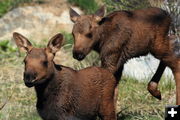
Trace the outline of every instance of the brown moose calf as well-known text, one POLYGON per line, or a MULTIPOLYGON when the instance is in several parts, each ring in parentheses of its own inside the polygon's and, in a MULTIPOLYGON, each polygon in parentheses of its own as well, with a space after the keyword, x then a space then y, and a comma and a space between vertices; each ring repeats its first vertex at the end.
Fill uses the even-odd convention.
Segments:
POLYGON ((150 8, 142 9, 131 11, 116 11, 111 13, 104 17, 105 9, 103 7, 94 14, 86 15, 81 15, 81 16, 72 9, 70 9, 70 14, 71 20, 75 23, 72 32, 74 39, 73 57, 78 60, 82 60, 89 54, 91 50, 95 50, 100 54, 101 62, 101 66, 107 69, 114 74, 118 83, 121 76, 124 65, 129 59, 137 57, 146 55, 149 53, 153 55, 156 58, 160 60, 159 66, 155 74, 151 80, 148 85, 148 89, 151 94, 156 98, 161 99, 161 95, 158 89, 158 84, 163 73, 166 67, 170 67, 175 77, 176 85, 176 104, 180 105, 180 51, 175 52, 174 49, 179 49, 179 45, 176 45, 175 40, 171 40, 168 36, 169 26, 170 28, 171 20, 170 15, 165 11, 161 9, 157 8, 150 8))
POLYGON ((27 55, 24 60, 25 65, 24 78, 25 85, 28 87, 34 86, 37 96, 37 102, 36 106, 39 114, 44 120, 95 120, 98 115, 102 120, 115 120, 116 118, 115 114, 114 99, 115 78, 111 73, 104 69, 97 67, 91 67, 78 71, 72 69, 64 66, 55 64, 53 61, 55 54, 60 48, 64 37, 60 34, 55 35, 49 42, 46 48, 34 48, 28 40, 24 37, 18 33, 14 33, 13 36, 15 41, 17 45, 20 49, 24 49, 27 53, 27 55))

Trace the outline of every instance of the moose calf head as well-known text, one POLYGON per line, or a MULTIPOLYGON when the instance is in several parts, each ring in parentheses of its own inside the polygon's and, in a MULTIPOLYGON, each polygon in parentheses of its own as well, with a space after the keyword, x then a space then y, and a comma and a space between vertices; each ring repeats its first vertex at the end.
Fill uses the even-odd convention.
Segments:
POLYGON ((95 39, 94 31, 99 25, 98 23, 100 22, 105 13, 105 8, 104 6, 98 10, 95 14, 89 15, 83 15, 81 16, 72 9, 70 9, 70 16, 71 20, 75 23, 73 28, 72 32, 74 39, 73 57, 78 60, 83 60, 86 56, 91 50, 93 47, 93 46, 97 41, 95 39))
POLYGON ((63 40, 63 36, 62 34, 58 34, 51 38, 46 48, 34 48, 27 38, 26 38, 20 34, 15 32, 14 34, 13 32, 13 37, 17 46, 18 46, 20 50, 22 50, 26 51, 27 54, 24 60, 25 67, 24 76, 24 81, 26 86, 29 87, 35 86, 45 82, 45 81, 53 75, 53 59, 55 54, 60 48, 63 40))

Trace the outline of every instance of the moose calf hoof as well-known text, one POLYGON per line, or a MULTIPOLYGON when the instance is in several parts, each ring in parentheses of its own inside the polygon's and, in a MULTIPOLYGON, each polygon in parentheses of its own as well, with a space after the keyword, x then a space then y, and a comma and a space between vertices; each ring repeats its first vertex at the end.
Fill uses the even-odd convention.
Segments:
POLYGON ((148 90, 151 94, 151 95, 160 100, 161 100, 161 93, 158 89, 157 86, 159 85, 155 82, 149 82, 148 86, 147 90, 148 88, 148 90))

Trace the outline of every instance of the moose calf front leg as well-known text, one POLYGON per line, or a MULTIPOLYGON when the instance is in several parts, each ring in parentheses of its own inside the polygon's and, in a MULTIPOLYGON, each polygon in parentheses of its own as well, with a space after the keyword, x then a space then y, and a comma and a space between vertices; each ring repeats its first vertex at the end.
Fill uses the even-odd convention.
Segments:
POLYGON ((116 120, 116 113, 114 107, 115 109, 114 103, 114 99, 112 98, 104 98, 103 103, 102 101, 102 106, 99 108, 101 109, 100 112, 100 118, 103 120, 116 120))
MULTIPOLYGON (((121 79, 123 68, 124 65, 122 63, 121 65, 119 63, 119 59, 120 61, 119 56, 121 55, 117 54, 110 54, 112 55, 108 56, 107 57, 102 59, 102 67, 108 70, 112 73, 113 73, 116 79, 116 87, 114 91, 114 100, 115 106, 117 105, 118 93, 118 84, 120 79, 121 79), (119 67, 118 64, 120 65, 120 66, 119 67)), ((117 112, 117 108, 116 106, 116 110, 117 112)))
MULTIPOLYGON (((118 84, 120 79, 121 79, 123 69, 123 65, 122 67, 120 67, 116 73, 114 75, 116 79, 116 83, 117 82, 114 94, 115 107, 116 105, 117 106, 118 97, 118 84)), ((117 111, 117 107, 116 108, 116 112, 117 111)))
POLYGON ((114 73, 114 75, 116 79, 116 86, 114 90, 114 103, 116 110, 117 113, 117 108, 118 94, 118 86, 119 80, 120 80, 122 75, 123 67, 122 67, 117 70, 116 66, 111 66, 111 68, 107 68, 117 72, 114 73))

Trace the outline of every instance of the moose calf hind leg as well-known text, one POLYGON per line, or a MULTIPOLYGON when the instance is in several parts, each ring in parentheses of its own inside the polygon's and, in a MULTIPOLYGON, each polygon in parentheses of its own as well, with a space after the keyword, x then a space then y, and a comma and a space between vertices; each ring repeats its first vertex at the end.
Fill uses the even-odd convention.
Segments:
POLYGON ((164 71, 166 67, 166 66, 161 60, 160 63, 156 72, 151 80, 148 84, 148 88, 147 86, 148 91, 152 94, 151 95, 160 100, 161 100, 161 93, 159 89, 158 91, 158 84, 164 71))
MULTIPOLYGON (((178 70, 174 72, 175 79, 176 83, 176 105, 180 105, 180 69, 178 69, 178 70)), ((180 65, 179 64, 179 66, 180 66, 180 65)))

